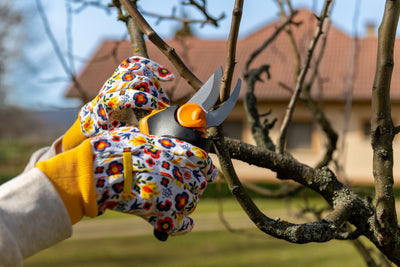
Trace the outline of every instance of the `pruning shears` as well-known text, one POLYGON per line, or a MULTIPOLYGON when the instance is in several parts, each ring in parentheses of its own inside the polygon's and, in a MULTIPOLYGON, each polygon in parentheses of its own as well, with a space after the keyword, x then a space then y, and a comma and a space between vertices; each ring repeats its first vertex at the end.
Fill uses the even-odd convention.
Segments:
POLYGON ((148 115, 140 120, 139 126, 140 131, 145 134, 172 137, 190 143, 207 151, 210 146, 210 142, 206 137, 207 128, 220 125, 227 117, 235 105, 239 95, 241 83, 239 78, 233 92, 227 101, 215 110, 210 111, 214 106, 218 99, 223 71, 221 66, 208 80, 191 99, 182 105, 173 105, 161 110, 154 110, 148 115))

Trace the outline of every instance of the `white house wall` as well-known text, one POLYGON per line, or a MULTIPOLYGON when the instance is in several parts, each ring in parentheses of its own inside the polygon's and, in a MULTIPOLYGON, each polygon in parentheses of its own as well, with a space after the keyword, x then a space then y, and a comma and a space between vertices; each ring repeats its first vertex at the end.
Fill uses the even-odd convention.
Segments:
MULTIPOLYGON (((345 141, 344 151, 339 151, 342 145, 343 117, 344 110, 342 104, 325 104, 324 109, 333 127, 339 135, 339 139, 337 143, 337 150, 334 155, 335 159, 344 167, 344 173, 338 172, 332 163, 329 167, 337 174, 338 178, 344 181, 349 181, 354 184, 369 184, 373 183, 372 168, 372 150, 369 139, 364 139, 363 127, 363 123, 370 120, 370 108, 369 104, 359 104, 355 103, 352 109, 345 141)), ((308 165, 313 166, 322 158, 324 151, 325 138, 319 127, 315 127, 312 136, 312 144, 310 149, 305 149, 292 151, 293 156, 299 161, 308 165)), ((277 181, 273 172, 260 168, 252 166, 242 162, 235 162, 235 168, 241 180, 246 181, 266 181, 270 182, 277 181)), ((260 113, 272 110, 270 117, 271 121, 275 117, 279 119, 275 126, 271 131, 271 138, 276 142, 281 122, 287 108, 282 104, 269 103, 260 105, 260 113)), ((228 118, 228 120, 238 120, 242 119, 244 121, 243 134, 243 141, 254 144, 244 111, 243 106, 239 104, 228 118)), ((396 184, 400 184, 400 142, 398 137, 396 137, 393 144, 394 154, 394 175, 396 184)), ((293 121, 313 120, 305 106, 300 104, 296 109, 293 117, 293 121)), ((394 105, 392 108, 392 114, 394 122, 400 122, 400 105, 394 105)), ((213 157, 215 162, 218 161, 213 157)))

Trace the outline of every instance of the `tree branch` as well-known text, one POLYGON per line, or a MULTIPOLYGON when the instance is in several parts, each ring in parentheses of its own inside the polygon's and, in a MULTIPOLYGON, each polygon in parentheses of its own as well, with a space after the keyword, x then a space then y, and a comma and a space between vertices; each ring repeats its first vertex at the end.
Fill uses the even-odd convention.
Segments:
POLYGON ((282 187, 277 190, 270 190, 257 185, 253 183, 243 183, 244 187, 263 196, 264 197, 278 199, 284 198, 295 195, 305 188, 301 185, 297 184, 293 186, 289 187, 282 187))
MULTIPOLYGON (((383 254, 396 264, 400 265, 400 245, 397 241, 389 244, 381 244, 375 235, 376 229, 374 218, 376 212, 373 206, 369 203, 368 199, 362 200, 348 187, 341 183, 330 170, 325 167, 319 170, 314 169, 306 165, 301 163, 290 157, 283 155, 229 138, 225 138, 224 144, 225 149, 229 150, 229 154, 234 158, 253 165, 271 170, 282 175, 282 177, 290 177, 290 179, 303 185, 313 190, 318 193, 334 208, 338 205, 345 208, 346 215, 338 217, 338 223, 348 216, 347 220, 351 223, 379 249, 383 254)), ((397 235, 394 239, 398 239, 397 235)))
MULTIPOLYGON (((302 224, 295 224, 280 220, 279 218, 275 220, 268 217, 261 212, 253 201, 248 195, 236 174, 230 156, 230 152, 225 142, 221 129, 218 128, 212 133, 214 146, 218 157, 223 174, 232 193, 236 198, 243 209, 249 217, 260 230, 268 234, 277 238, 286 240, 293 243, 324 242, 331 240, 336 236, 336 231, 345 221, 350 214, 351 208, 345 204, 335 205, 337 208, 324 219, 317 222, 306 223, 302 224)), ((327 175, 318 175, 321 177, 327 175)))
POLYGON ((315 80, 318 75, 318 70, 322 61, 326 46, 328 33, 331 24, 329 18, 328 19, 325 29, 324 35, 322 39, 321 48, 318 55, 313 68, 311 77, 308 82, 304 85, 302 91, 304 100, 307 104, 308 108, 311 112, 313 116, 320 126, 325 135, 327 139, 326 149, 324 154, 322 158, 318 163, 315 168, 318 169, 328 165, 332 159, 334 151, 335 153, 338 137, 338 135, 327 118, 324 113, 312 97, 310 92, 315 80))
POLYGON ((252 135, 257 145, 258 146, 274 151, 275 151, 275 146, 273 142, 269 136, 269 131, 275 123, 276 119, 269 123, 268 124, 267 119, 264 124, 261 123, 260 118, 261 117, 258 111, 257 102, 258 102, 254 92, 255 85, 256 81, 260 81, 260 75, 264 72, 266 72, 268 77, 270 77, 269 70, 269 65, 262 65, 257 69, 253 69, 247 72, 247 75, 245 76, 246 86, 246 94, 244 100, 244 105, 247 116, 248 122, 252 131, 252 135))
POLYGON ((244 64, 242 72, 245 78, 249 70, 250 65, 261 52, 271 43, 272 43, 282 30, 284 30, 286 26, 290 23, 292 23, 293 18, 297 13, 297 11, 293 11, 290 15, 279 27, 277 27, 274 33, 257 49, 250 55, 248 60, 244 64))
MULTIPOLYGON (((288 24, 285 28, 286 33, 289 38, 289 42, 291 46, 294 58, 294 62, 296 77, 299 75, 300 71, 300 61, 301 59, 299 51, 297 46, 295 40, 293 33, 290 26, 288 24)), ((284 20, 288 18, 283 5, 281 1, 280 0, 276 0, 277 3, 280 9, 280 15, 283 21, 284 20)), ((291 14, 295 12, 293 8, 292 7, 290 0, 286 0, 289 7, 291 14)))
POLYGON ((230 94, 230 90, 235 64, 236 64, 235 59, 236 49, 241 18, 242 14, 243 4, 243 0, 236 0, 234 8, 232 14, 232 20, 231 25, 230 32, 227 44, 227 49, 226 60, 223 78, 222 79, 220 91, 220 101, 223 102, 229 98, 230 94))
POLYGON ((173 8, 171 16, 167 16, 141 10, 141 14, 145 15, 146 16, 156 17, 158 19, 157 22, 158 23, 162 20, 173 20, 188 24, 192 24, 197 23, 201 24, 201 28, 202 27, 207 24, 214 25, 212 26, 219 27, 218 22, 224 18, 225 18, 225 14, 223 12, 218 18, 214 18, 209 15, 206 9, 205 5, 201 6, 196 2, 192 0, 188 3, 186 2, 182 2, 182 5, 190 5, 195 7, 196 8, 204 15, 205 19, 191 19, 184 17, 179 17, 175 15, 175 8, 173 8))
MULTIPOLYGON (((357 32, 357 27, 359 19, 359 11, 361 10, 360 6, 362 2, 357 0, 355 3, 353 19, 353 32, 355 35, 350 45, 350 51, 346 59, 346 69, 344 79, 344 84, 343 88, 344 92, 345 104, 343 115, 343 128, 341 134, 341 142, 339 146, 338 165, 339 170, 344 170, 347 159, 347 154, 345 150, 346 140, 347 140, 346 136, 349 130, 351 110, 353 102, 353 96, 354 84, 356 77, 358 65, 358 61, 360 53, 360 47, 359 40, 357 32)), ((343 172, 344 176, 346 174, 343 172)))
POLYGON ((43 23, 45 30, 46 33, 49 38, 55 52, 64 70, 73 82, 80 95, 81 100, 85 103, 89 101, 88 97, 85 91, 77 79, 75 75, 68 65, 63 55, 55 37, 54 36, 51 30, 50 25, 44 10, 43 7, 42 3, 40 0, 36 0, 36 4, 38 11, 43 23))
POLYGON ((242 72, 244 78, 246 82, 246 96, 244 102, 247 116, 252 132, 253 137, 257 144, 259 146, 275 151, 275 146, 269 135, 270 126, 274 125, 275 121, 274 120, 270 123, 266 123, 262 124, 260 120, 260 115, 258 111, 257 104, 257 99, 254 93, 255 83, 261 80, 260 76, 263 72, 267 73, 268 78, 270 78, 269 69, 269 65, 263 65, 256 69, 249 70, 250 64, 254 61, 257 56, 268 47, 268 45, 272 43, 282 30, 290 23, 297 12, 295 10, 286 19, 264 43, 250 55, 248 59, 245 63, 243 67, 242 72))
POLYGON ((325 115, 312 98, 310 94, 310 85, 305 85, 303 91, 303 96, 306 102, 309 109, 318 123, 321 127, 327 138, 326 150, 322 158, 316 166, 317 169, 327 166, 332 159, 333 154, 335 151, 338 138, 338 135, 325 115))
POLYGON ((215 26, 218 26, 218 21, 224 18, 226 14, 222 13, 218 19, 213 18, 208 14, 206 6, 206 1, 203 0, 203 5, 201 5, 195 1, 193 0, 189 0, 189 2, 182 2, 183 5, 191 5, 196 7, 206 18, 206 20, 201 24, 203 25, 207 23, 211 24, 215 26))
POLYGON ((191 71, 184 63, 177 54, 174 48, 170 47, 151 27, 131 2, 130 0, 120 0, 128 14, 133 18, 141 30, 149 39, 152 43, 156 45, 160 50, 169 60, 174 66, 178 72, 188 83, 195 91, 199 90, 203 84, 191 71))
POLYGON ((325 19, 328 15, 329 9, 330 3, 331 5, 332 0, 326 0, 323 9, 319 18, 319 21, 313 38, 310 43, 305 61, 303 66, 298 77, 294 94, 293 94, 286 111, 286 114, 281 127, 280 132, 277 143, 277 150, 281 155, 284 151, 284 147, 286 138, 287 131, 296 103, 298 99, 303 86, 304 81, 310 65, 311 59, 315 49, 317 42, 319 38, 322 33, 323 24, 325 19))
POLYGON ((126 24, 130 38, 131 45, 134 56, 135 55, 147 58, 149 58, 147 51, 147 49, 144 38, 144 35, 132 17, 129 16, 127 19, 126 24))
MULTIPOLYGON (((118 18, 125 23, 130 37, 130 41, 132 49, 132 55, 135 55, 143 57, 148 58, 147 49, 144 38, 144 35, 134 20, 131 16, 126 16, 123 14, 121 5, 119 1, 115 0, 109 6, 114 6, 118 11, 118 18)), ((149 114, 149 111, 142 109, 137 108, 133 108, 133 112, 138 122, 144 117, 149 114)), ((131 2, 134 7, 136 7, 136 0, 132 0, 131 2)))
POLYGON ((387 0, 383 17, 378 33, 378 48, 375 78, 372 90, 371 138, 371 142, 373 150, 373 172, 375 181, 376 203, 376 208, 377 212, 376 217, 377 223, 376 236, 382 245, 387 245, 393 242, 399 242, 397 237, 398 231, 397 219, 393 191, 393 151, 392 144, 394 136, 394 128, 391 116, 390 97, 390 86, 393 68, 393 51, 400 11, 400 1, 387 0))

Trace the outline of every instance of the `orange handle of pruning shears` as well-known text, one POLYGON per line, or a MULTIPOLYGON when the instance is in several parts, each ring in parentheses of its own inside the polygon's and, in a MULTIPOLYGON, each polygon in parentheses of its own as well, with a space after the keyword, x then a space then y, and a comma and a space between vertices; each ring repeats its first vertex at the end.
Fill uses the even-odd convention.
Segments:
MULTIPOLYGON (((180 124, 183 127, 192 129, 201 132, 201 137, 206 137, 207 126, 206 115, 203 109, 199 105, 192 103, 186 103, 178 108, 176 112, 174 120, 180 124)), ((139 124, 139 128, 141 132, 148 135, 152 133, 149 129, 148 119, 158 113, 165 111, 165 109, 161 110, 154 110, 147 116, 140 120, 139 124)), ((166 120, 165 123, 172 123, 166 120)), ((180 136, 175 136, 178 138, 180 136)))
POLYGON ((201 132, 205 138, 206 134, 207 126, 206 115, 204 111, 199 105, 192 103, 187 103, 178 108, 177 112, 176 117, 177 120, 180 125, 187 128, 191 128, 201 132))
POLYGON ((166 109, 163 109, 159 110, 154 110, 148 115, 142 118, 139 122, 139 129, 143 134, 150 135, 148 123, 148 120, 149 118, 157 113, 164 111, 166 109))

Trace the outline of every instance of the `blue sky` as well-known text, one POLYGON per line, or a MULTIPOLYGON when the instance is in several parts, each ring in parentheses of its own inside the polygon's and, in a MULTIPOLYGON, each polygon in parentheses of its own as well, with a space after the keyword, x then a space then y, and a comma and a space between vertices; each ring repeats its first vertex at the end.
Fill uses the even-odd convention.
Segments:
MULTIPOLYGON (((18 5, 28 5, 31 12, 28 17, 28 31, 34 31, 36 38, 34 45, 26 46, 25 51, 30 57, 30 62, 40 70, 37 74, 32 74, 29 86, 19 86, 7 97, 8 101, 42 109, 58 107, 62 108, 80 105, 78 101, 65 100, 63 95, 68 85, 66 75, 56 57, 47 35, 44 33, 42 23, 38 17, 37 12, 32 12, 36 7, 35 0, 16 0, 18 5)), ((79 60, 74 62, 74 66, 77 73, 83 68, 85 59, 89 59, 103 40, 108 39, 115 39, 120 40, 126 33, 124 24, 116 20, 116 12, 106 13, 102 8, 88 7, 72 18, 73 52, 79 60)), ((365 24, 372 22, 379 26, 384 11, 384 1, 370 0, 336 0, 333 5, 332 20, 335 26, 349 35, 357 34, 362 38, 365 34, 365 24), (354 17, 358 23, 354 26, 354 17), (357 4, 358 12, 354 12, 357 4)), ((274 0, 247 0, 244 5, 239 37, 243 37, 264 26, 270 22, 278 19, 278 9, 274 0)), ((228 36, 234 0, 208 1, 208 8, 214 17, 219 17, 223 12, 225 16, 218 28, 208 25, 203 27, 195 26, 195 32, 199 37, 209 39, 223 39, 228 36)), ((63 53, 67 52, 66 24, 67 19, 65 1, 41 0, 53 32, 63 53)), ((166 15, 171 14, 173 6, 177 6, 182 0, 161 1, 157 0, 139 0, 140 7, 147 11, 166 15)), ((175 22, 165 20, 158 23, 154 18, 148 18, 149 22, 159 35, 167 39, 171 37, 177 26, 175 22)), ((313 10, 318 14, 322 8, 323 0, 293 0, 292 2, 295 8, 307 8, 313 10)), ((192 9, 185 9, 192 16, 200 16, 192 9)), ((112 2, 103 0, 103 4, 112 2)), ((180 13, 178 8, 176 14, 180 13)))

